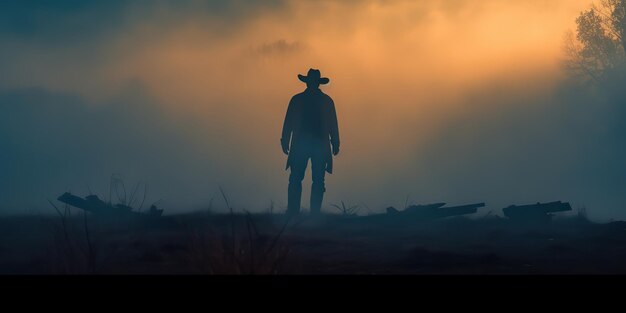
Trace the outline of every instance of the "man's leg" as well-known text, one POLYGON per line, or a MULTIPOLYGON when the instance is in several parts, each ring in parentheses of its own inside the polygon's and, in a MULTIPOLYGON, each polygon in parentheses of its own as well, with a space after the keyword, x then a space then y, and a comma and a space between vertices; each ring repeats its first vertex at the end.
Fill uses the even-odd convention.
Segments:
POLYGON ((326 191, 325 186, 326 160, 322 158, 312 158, 311 162, 312 166, 312 180, 313 180, 311 193, 310 206, 311 214, 317 215, 321 213, 321 208, 325 191, 326 191))
POLYGON ((291 167, 291 171, 289 179, 288 196, 288 207, 287 214, 299 214, 301 206, 302 182, 304 178, 305 173, 308 161, 308 158, 295 158, 292 162, 291 167))

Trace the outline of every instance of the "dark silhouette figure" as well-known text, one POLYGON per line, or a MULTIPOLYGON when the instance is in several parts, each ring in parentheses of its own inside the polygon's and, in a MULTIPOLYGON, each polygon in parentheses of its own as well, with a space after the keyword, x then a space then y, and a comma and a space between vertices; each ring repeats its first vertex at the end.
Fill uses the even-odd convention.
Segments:
POLYGON ((287 169, 291 168, 288 191, 288 214, 299 214, 301 203, 302 184, 309 159, 311 160, 312 176, 312 187, 310 203, 311 214, 319 214, 325 191, 325 173, 333 174, 333 156, 338 154, 340 145, 337 116, 333 100, 319 89, 319 86, 329 82, 329 78, 322 78, 319 70, 310 69, 307 76, 298 75, 299 79, 307 84, 306 90, 294 96, 290 101, 283 126, 281 144, 283 152, 288 155, 287 169))

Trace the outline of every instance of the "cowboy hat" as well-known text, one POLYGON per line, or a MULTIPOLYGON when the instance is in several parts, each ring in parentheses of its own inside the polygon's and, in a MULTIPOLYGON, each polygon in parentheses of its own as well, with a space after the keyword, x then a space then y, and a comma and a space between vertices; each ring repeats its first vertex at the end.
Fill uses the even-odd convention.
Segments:
POLYGON ((298 77, 302 82, 309 83, 318 83, 322 85, 327 84, 328 84, 330 80, 328 78, 322 77, 320 71, 316 69, 309 69, 307 76, 301 75, 299 73, 298 77))

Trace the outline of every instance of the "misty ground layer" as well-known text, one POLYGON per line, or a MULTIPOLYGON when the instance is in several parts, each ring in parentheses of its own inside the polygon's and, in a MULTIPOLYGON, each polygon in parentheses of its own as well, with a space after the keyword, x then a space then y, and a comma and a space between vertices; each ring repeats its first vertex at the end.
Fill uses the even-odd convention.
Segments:
POLYGON ((497 217, 474 220, 459 218, 425 222, 407 221, 389 221, 369 217, 359 218, 329 215, 315 221, 305 216, 286 223, 283 215, 221 215, 198 213, 148 220, 103 220, 89 215, 86 223, 83 215, 75 215, 64 220, 59 217, 0 217, 0 274, 290 274, 619 274, 626 274, 626 222, 594 224, 581 217, 569 218, 542 224, 524 225, 497 217))

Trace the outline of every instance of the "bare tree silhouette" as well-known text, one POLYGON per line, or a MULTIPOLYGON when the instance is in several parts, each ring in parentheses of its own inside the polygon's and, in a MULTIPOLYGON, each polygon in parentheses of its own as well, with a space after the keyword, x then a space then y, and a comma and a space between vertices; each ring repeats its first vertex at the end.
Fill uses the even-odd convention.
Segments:
POLYGON ((565 50, 567 54, 566 67, 577 76, 597 82, 604 80, 607 74, 624 69, 626 61, 626 0, 601 0, 599 5, 593 4, 590 9, 583 11, 576 20, 577 27, 575 35, 572 31, 567 33, 565 40, 565 50))

